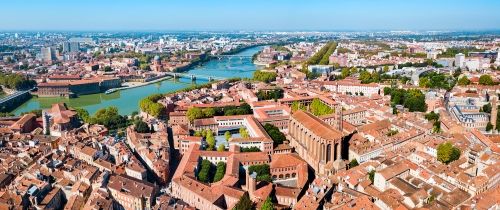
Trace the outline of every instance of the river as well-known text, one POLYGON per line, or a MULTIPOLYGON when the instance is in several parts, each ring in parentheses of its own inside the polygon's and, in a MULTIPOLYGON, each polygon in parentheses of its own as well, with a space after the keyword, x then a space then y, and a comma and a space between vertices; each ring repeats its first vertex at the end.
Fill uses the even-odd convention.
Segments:
MULTIPOLYGON (((65 102, 69 107, 80 107, 86 109, 90 114, 94 114, 97 110, 111 106, 118 107, 120 115, 129 115, 134 111, 138 111, 138 104, 141 99, 149 95, 156 93, 166 93, 171 92, 197 84, 204 84, 209 82, 205 79, 199 78, 194 82, 187 78, 181 78, 177 80, 170 79, 155 83, 143 86, 119 91, 109 94, 102 93, 98 94, 84 95, 72 99, 58 97, 50 98, 42 98, 34 97, 20 106, 11 113, 18 115, 21 113, 37 109, 45 109, 50 108, 53 103, 65 102)), ((247 78, 252 77, 253 73, 258 67, 252 63, 251 56, 261 50, 262 46, 249 48, 234 55, 246 56, 241 58, 234 58, 214 59, 193 68, 186 73, 197 75, 213 76, 219 78, 232 78, 236 77, 247 78)))

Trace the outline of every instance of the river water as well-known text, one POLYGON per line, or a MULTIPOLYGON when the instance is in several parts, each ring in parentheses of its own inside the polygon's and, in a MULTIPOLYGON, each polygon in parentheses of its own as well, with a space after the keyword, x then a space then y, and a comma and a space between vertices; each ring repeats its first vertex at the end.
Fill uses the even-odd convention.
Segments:
MULTIPOLYGON (((123 115, 130 114, 134 111, 138 111, 138 104, 141 99, 149 95, 156 93, 166 93, 171 92, 197 84, 204 84, 208 82, 206 79, 199 78, 194 82, 187 78, 181 78, 176 80, 171 79, 148 85, 119 91, 109 94, 102 93, 98 94, 85 95, 70 99, 57 97, 51 98, 40 98, 34 97, 17 108, 12 112, 17 115, 23 112, 27 112, 36 109, 45 109, 50 108, 53 103, 65 102, 69 107, 80 107, 86 109, 90 114, 94 114, 97 110, 111 106, 118 107, 119 113, 123 115)), ((258 67, 252 63, 251 56, 261 50, 263 47, 252 47, 234 55, 246 56, 240 58, 236 57, 229 59, 228 58, 211 60, 199 66, 194 67, 186 73, 197 75, 212 76, 219 78, 231 78, 236 77, 247 78, 252 77, 253 73, 258 67)))

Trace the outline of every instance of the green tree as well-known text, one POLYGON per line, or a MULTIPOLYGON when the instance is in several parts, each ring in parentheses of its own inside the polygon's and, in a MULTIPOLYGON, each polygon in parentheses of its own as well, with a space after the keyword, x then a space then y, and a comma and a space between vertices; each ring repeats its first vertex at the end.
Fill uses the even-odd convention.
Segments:
POLYGON ((252 165, 248 167, 249 173, 249 174, 253 174, 251 173, 256 172, 257 174, 256 181, 264 181, 271 182, 272 180, 270 173, 270 168, 268 164, 261 164, 257 165, 252 165))
POLYGON ((250 136, 246 128, 242 127, 240 127, 239 132, 241 137, 244 138, 249 138, 250 136))
POLYGON ((374 180, 375 170, 370 170, 372 171, 368 172, 368 176, 371 182, 374 183, 374 180))
POLYGON ((104 126, 110 130, 115 130, 121 128, 127 127, 129 124, 128 118, 126 116, 122 116, 118 114, 118 110, 116 107, 112 106, 110 107, 98 110, 90 119, 89 122, 91 124, 99 124, 104 126))
POLYGON ((462 76, 458 81, 458 85, 463 86, 469 85, 471 83, 469 79, 468 80, 467 76, 462 76))
POLYGON ((199 119, 204 117, 203 110, 197 107, 192 107, 190 108, 189 108, 186 114, 186 115, 188 119, 191 123, 194 122, 195 119, 199 119))
POLYGON ((350 76, 350 72, 351 73, 349 69, 347 68, 342 68, 341 73, 341 77, 342 79, 347 77, 350 76))
POLYGON ((204 119, 205 118, 209 118, 214 116, 215 114, 215 109, 213 108, 206 108, 202 110, 203 114, 204 119))
POLYGON ((239 150, 242 152, 261 152, 261 150, 257 147, 253 146, 251 147, 247 147, 249 148, 243 147, 239 150))
POLYGON ((197 176, 199 181, 206 183, 210 182, 211 179, 210 174, 211 169, 212 165, 210 161, 203 159, 205 160, 202 160, 200 165, 200 169, 198 172, 198 176, 197 176))
POLYGON ((419 87, 426 88, 428 88, 430 85, 430 81, 427 77, 423 77, 419 79, 419 87))
POLYGON ((349 164, 349 168, 352 168, 358 166, 359 164, 357 160, 358 159, 354 159, 352 160, 351 160, 349 164))
POLYGON ((277 76, 277 73, 275 72, 268 72, 260 70, 258 70, 253 73, 253 79, 257 81, 266 82, 264 83, 269 83, 276 80, 277 76))
POLYGON ((158 102, 159 100, 163 98, 163 94, 153 94, 143 99, 139 102, 139 106, 142 111, 147 113, 157 118, 162 116, 166 111, 166 107, 158 102))
POLYGON ((254 205, 249 196, 248 192, 245 192, 244 194, 233 208, 233 210, 252 210, 254 209, 254 205))
POLYGON ((208 145, 208 150, 214 150, 214 148, 215 150, 216 140, 211 130, 207 130, 205 140, 206 138, 206 141, 208 145))
POLYGON ((227 130, 224 134, 226 142, 227 141, 229 141, 232 136, 232 134, 228 131, 227 130))
POLYGON ((430 121, 434 121, 439 120, 439 114, 438 114, 433 111, 432 111, 424 116, 425 118, 426 119, 430 121))
POLYGON ((372 82, 372 78, 370 73, 367 71, 361 71, 359 77, 359 81, 360 79, 363 84, 367 84, 372 82))
POLYGON ((216 167, 216 171, 215 173, 213 182, 216 182, 222 180, 223 176, 224 177, 226 169, 226 163, 225 163, 221 161, 222 162, 218 162, 216 167))
POLYGON ((220 144, 217 148, 217 151, 221 152, 225 151, 225 145, 224 144, 220 144))
POLYGON ((270 197, 267 197, 267 198, 264 202, 261 207, 261 210, 274 210, 274 203, 273 205, 272 201, 270 197))
POLYGON ((272 139, 273 141, 274 146, 276 146, 283 143, 286 139, 286 137, 279 129, 279 128, 271 124, 267 123, 263 126, 263 127, 272 139))
POLYGON ((110 72, 114 70, 109 66, 105 66, 104 68, 104 72, 110 72))
POLYGON ((453 161, 458 159, 460 157, 460 153, 461 153, 459 149, 453 146, 450 142, 446 142, 439 145, 438 144, 437 153, 437 159, 443 163, 448 164, 453 161))
POLYGON ((492 126, 491 122, 488 122, 486 127, 486 131, 491 131, 493 128, 493 124, 492 126))
POLYGON ((141 133, 149 133, 150 131, 149 125, 143 121, 141 120, 137 120, 134 124, 135 130, 136 132, 141 133))
POLYGON ((335 111, 327 105, 323 103, 320 99, 316 98, 314 98, 310 106, 310 112, 316 116, 320 116, 324 115, 331 114, 335 111))
POLYGON ((491 113, 492 108, 491 103, 490 103, 483 105, 482 110, 483 112, 487 113, 491 113))
POLYGON ((479 80, 479 84, 482 85, 493 85, 495 84, 491 76, 486 74, 484 74, 480 76, 479 80))

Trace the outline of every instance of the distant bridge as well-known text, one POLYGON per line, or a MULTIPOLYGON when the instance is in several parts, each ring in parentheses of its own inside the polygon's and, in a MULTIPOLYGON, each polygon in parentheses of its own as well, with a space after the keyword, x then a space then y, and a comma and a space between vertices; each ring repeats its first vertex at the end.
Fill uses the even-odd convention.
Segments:
POLYGON ((192 74, 182 73, 170 72, 166 72, 166 74, 171 76, 175 78, 188 78, 192 80, 190 81, 194 81, 198 78, 206 79, 206 80, 210 81, 219 80, 223 80, 227 78, 211 76, 203 75, 195 74, 197 75, 192 74))
POLYGON ((252 56, 250 55, 212 55, 211 57, 217 58, 217 59, 221 60, 225 58, 230 59, 235 58, 239 58, 241 60, 245 58, 252 58, 252 56))

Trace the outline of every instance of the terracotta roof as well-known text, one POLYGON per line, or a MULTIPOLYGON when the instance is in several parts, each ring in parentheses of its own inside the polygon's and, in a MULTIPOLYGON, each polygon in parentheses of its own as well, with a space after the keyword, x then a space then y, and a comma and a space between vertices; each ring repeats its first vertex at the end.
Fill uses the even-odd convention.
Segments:
POLYGON ((336 130, 332 127, 326 123, 310 113, 302 111, 303 110, 298 110, 293 114, 293 118, 300 122, 301 124, 318 136, 325 139, 329 140, 333 140, 342 138, 343 136, 341 132, 336 130))

